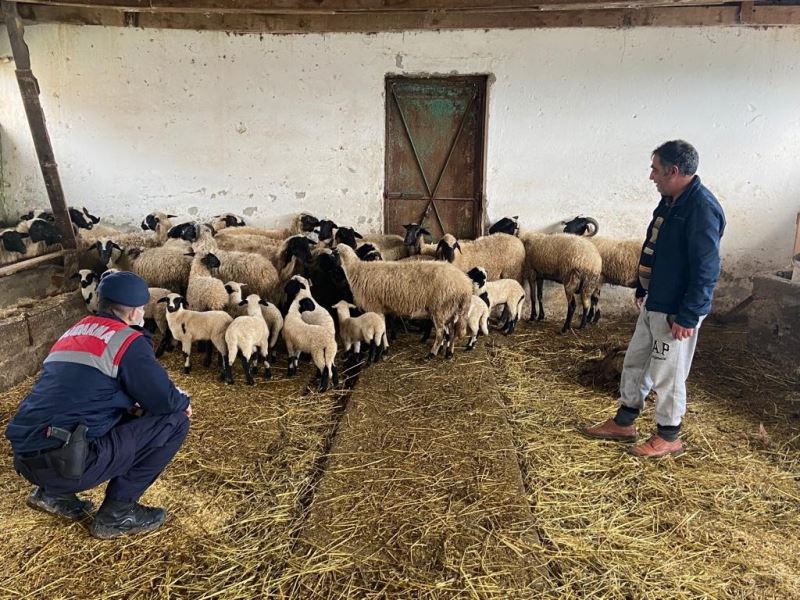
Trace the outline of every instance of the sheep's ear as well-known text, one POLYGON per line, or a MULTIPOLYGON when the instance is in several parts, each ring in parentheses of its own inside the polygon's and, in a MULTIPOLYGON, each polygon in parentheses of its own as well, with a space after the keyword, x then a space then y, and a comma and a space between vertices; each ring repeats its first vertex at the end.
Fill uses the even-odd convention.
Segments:
POLYGON ((194 257, 195 255, 195 253, 193 249, 183 255, 185 256, 194 257))
POLYGON ((188 309, 188 303, 186 299, 182 297, 180 297, 177 302, 178 304, 179 305, 186 309, 188 309))
POLYGON ((22 238, 26 238, 30 237, 30 234, 26 232, 24 233, 19 233, 19 237, 22 238))
POLYGON ((420 228, 419 231, 420 234, 427 235, 433 235, 425 228, 420 228))
POLYGON ((238 306, 244 306, 248 304, 248 302, 245 298, 238 303, 238 306))
POLYGON ((259 299, 259 304, 265 306, 269 306, 270 304, 269 302, 264 300, 265 299, 259 299))
POLYGON ((116 249, 120 251, 121 253, 122 249, 116 242, 112 242, 111 245, 111 247, 116 249))
POLYGON ((169 214, 165 216, 167 216, 167 218, 177 218, 177 216, 175 215, 169 214))
POLYGON ((459 249, 457 250, 461 251, 461 249, 460 245, 458 241, 457 240, 454 246, 454 249, 459 249))
POLYGON ((157 300, 157 303, 165 303, 170 301, 169 297, 164 297, 157 300))
POLYGON ((359 239, 363 239, 363 236, 359 233, 355 231, 353 231, 355 238, 359 239))

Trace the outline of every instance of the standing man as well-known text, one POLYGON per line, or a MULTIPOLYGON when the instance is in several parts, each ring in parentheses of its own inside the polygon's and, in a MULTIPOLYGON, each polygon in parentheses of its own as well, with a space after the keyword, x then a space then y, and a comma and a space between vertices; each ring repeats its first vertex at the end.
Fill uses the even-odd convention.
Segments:
POLYGON ((646 397, 651 390, 657 394, 656 409, 657 433, 629 450, 632 455, 651 458, 683 454, 684 448, 679 437, 682 419, 686 409, 686 383, 695 349, 700 325, 710 311, 712 296, 720 271, 719 243, 725 229, 725 218, 721 205, 696 174, 699 158, 694 146, 682 140, 665 142, 653 151, 650 177, 661 195, 661 200, 653 215, 640 258, 639 277, 635 298, 640 314, 625 356, 620 389, 619 407, 615 416, 598 425, 583 428, 582 432, 590 438, 632 442, 638 438, 634 422, 644 405, 646 397))
POLYGON ((155 358, 149 334, 140 328, 144 322, 144 306, 149 300, 148 286, 144 280, 129 271, 107 275, 98 285, 99 313, 83 319, 65 332, 52 348, 44 363, 41 375, 9 424, 6 433, 14 452, 14 466, 18 473, 37 487, 27 499, 28 506, 72 520, 82 519, 92 511, 92 503, 78 498, 74 492, 86 490, 108 481, 104 500, 93 521, 90 532, 97 538, 112 538, 123 534, 150 531, 159 527, 166 519, 165 509, 142 506, 138 500, 175 455, 187 435, 192 411, 189 397, 174 385, 155 358), (132 417, 143 410, 144 416, 132 417))

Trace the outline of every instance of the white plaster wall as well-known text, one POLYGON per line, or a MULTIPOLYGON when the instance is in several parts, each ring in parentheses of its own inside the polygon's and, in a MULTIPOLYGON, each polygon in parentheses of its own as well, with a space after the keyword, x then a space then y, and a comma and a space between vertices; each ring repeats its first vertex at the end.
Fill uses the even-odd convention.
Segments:
MULTIPOLYGON (((490 74, 485 187, 487 221, 518 214, 526 227, 542 229, 580 213, 598 217, 606 234, 641 237, 658 197, 648 179, 650 151, 662 141, 681 136, 698 146, 701 178, 723 203, 730 224, 723 242, 724 272, 718 295, 723 306, 741 299, 749 291, 747 279, 754 271, 783 266, 788 261, 800 194, 800 28, 564 29, 271 36, 182 31, 39 25, 25 31, 68 203, 87 206, 116 225, 136 225, 153 208, 201 218, 228 209, 263 224, 283 223, 302 209, 374 232, 381 229, 384 149, 384 79, 387 74, 490 74)), ((6 215, 17 215, 23 208, 47 204, 11 63, 0 62, 0 118, 6 215)), ((0 36, 0 57, 11 53, 4 31, 0 36)))

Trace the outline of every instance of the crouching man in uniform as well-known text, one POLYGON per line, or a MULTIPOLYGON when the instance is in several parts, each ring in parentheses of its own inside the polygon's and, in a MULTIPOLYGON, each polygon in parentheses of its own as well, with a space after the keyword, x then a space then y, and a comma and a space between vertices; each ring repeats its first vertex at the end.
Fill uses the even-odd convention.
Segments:
POLYGON ((73 520, 83 519, 93 509, 91 501, 82 500, 74 494, 108 481, 104 500, 91 525, 92 536, 103 538, 154 530, 166 521, 165 509, 142 506, 138 500, 174 457, 187 435, 192 412, 189 396, 174 385, 155 358, 149 334, 141 329, 144 319, 144 306, 149 300, 148 286, 144 280, 129 271, 106 276, 98 286, 99 313, 83 319, 65 332, 52 348, 44 362, 42 374, 8 426, 6 433, 14 452, 14 466, 18 473, 37 487, 27 499, 28 506, 73 520))

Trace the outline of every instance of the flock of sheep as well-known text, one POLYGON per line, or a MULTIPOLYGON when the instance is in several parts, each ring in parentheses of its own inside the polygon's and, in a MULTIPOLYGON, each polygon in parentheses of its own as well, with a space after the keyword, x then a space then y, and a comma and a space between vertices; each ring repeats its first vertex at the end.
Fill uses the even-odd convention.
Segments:
MULTIPOLYGON (((453 355, 456 340, 467 337, 466 350, 474 348, 478 336, 488 334, 488 317, 493 308, 502 306, 501 329, 510 335, 521 317, 525 298, 531 297, 531 319, 543 320, 542 281, 555 280, 564 286, 568 313, 561 332, 570 329, 578 301, 582 306, 580 328, 600 318, 599 293, 604 283, 634 287, 642 242, 595 237, 597 222, 580 217, 566 224, 565 233, 551 234, 521 231, 516 219, 504 218, 491 227, 489 235, 473 240, 458 240, 448 233, 436 244, 427 243, 428 230, 416 223, 405 225, 405 235, 361 235, 352 228, 301 213, 286 230, 247 226, 241 217, 227 212, 206 223, 173 223, 176 216, 154 211, 141 222, 141 232, 128 233, 103 225, 85 209, 69 209, 81 252, 80 290, 89 311, 97 311, 96 287, 105 272, 127 269, 143 277, 151 287, 145 317, 162 335, 157 356, 179 342, 185 355, 185 372, 190 372, 192 342, 205 342, 207 366, 216 348, 222 367, 221 379, 233 383, 231 368, 239 357, 246 382, 251 385, 260 360, 269 379, 279 337, 283 338, 288 356, 288 376, 295 375, 300 354, 309 354, 320 375, 320 392, 338 383, 335 361, 338 335, 347 353, 368 350, 367 363, 380 359, 399 319, 422 319, 425 338, 435 333, 428 357, 453 355)), ((32 210, 15 228, 2 231, 1 260, 43 252, 60 240, 50 213, 32 210)))

